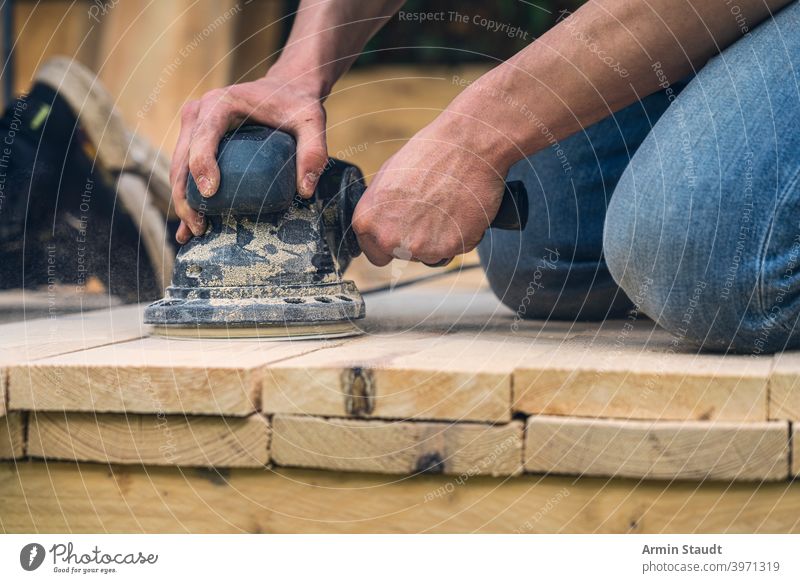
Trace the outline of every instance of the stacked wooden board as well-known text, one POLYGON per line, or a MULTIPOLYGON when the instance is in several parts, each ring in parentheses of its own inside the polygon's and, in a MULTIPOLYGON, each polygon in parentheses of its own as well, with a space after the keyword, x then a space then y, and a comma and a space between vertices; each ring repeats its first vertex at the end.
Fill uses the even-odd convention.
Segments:
POLYGON ((126 307, 74 316, 2 326, 5 425, 0 434, 0 457, 14 460, 0 469, 0 519, 5 530, 46 529, 89 530, 99 522, 108 530, 371 530, 652 531, 693 530, 705 522, 720 530, 798 530, 800 493, 791 480, 800 470, 792 458, 793 422, 800 413, 800 355, 788 353, 775 357, 700 355, 685 352, 647 319, 587 323, 521 321, 489 294, 444 283, 432 288, 411 289, 370 296, 364 337, 324 341, 178 340, 147 336, 138 308, 126 307), (129 504, 130 484, 158 493, 156 504, 174 518, 155 520, 145 508, 94 510, 88 499, 129 504), (278 504, 279 492, 309 502, 315 493, 342 512, 299 513, 297 502, 278 504), (207 522, 199 525, 187 501, 174 502, 174 492, 189 490, 213 507, 207 522), (42 489, 78 512, 52 520, 54 506, 43 501, 42 489), (209 482, 225 489, 233 500, 211 502, 218 492, 200 495, 209 482), (680 500, 703 509, 665 518, 680 500), (571 517, 577 503, 590 515, 571 517), (28 513, 7 511, 16 503, 28 513), (248 523, 246 507, 258 516, 248 523), (257 494, 259 482, 271 492, 257 494), (743 507, 732 513, 733 499, 743 507))

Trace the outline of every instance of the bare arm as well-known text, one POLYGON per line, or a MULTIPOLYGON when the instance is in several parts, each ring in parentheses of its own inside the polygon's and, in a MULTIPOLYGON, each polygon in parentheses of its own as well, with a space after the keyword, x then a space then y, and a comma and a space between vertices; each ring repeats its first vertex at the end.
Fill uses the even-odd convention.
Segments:
POLYGON ((367 2, 356 0, 303 0, 300 4, 296 20, 280 58, 270 72, 287 72, 294 76, 307 74, 319 88, 320 95, 327 96, 333 84, 348 70, 370 38, 380 29, 403 4, 405 0, 371 0, 367 2))
POLYGON ((559 140, 598 121, 670 83, 677 81, 703 66, 705 62, 790 1, 786 0, 740 0, 730 3, 720 0, 591 0, 531 45, 481 78, 458 97, 447 110, 447 118, 458 124, 471 124, 463 118, 473 118, 481 126, 484 139, 489 126, 492 138, 483 142, 482 150, 503 152, 498 162, 506 165, 546 147, 548 138, 540 131, 532 131, 532 115, 559 140))
POLYGON ((372 262, 383 266, 395 256, 405 256, 433 264, 475 248, 499 208, 504 176, 515 162, 595 122, 701 67, 705 62, 790 1, 787 0, 603 0, 592 0, 508 61, 495 68, 464 90, 438 118, 412 138, 377 174, 356 210, 353 224, 362 248, 372 262))
POLYGON ((187 206, 185 192, 188 174, 192 173, 203 196, 212 196, 217 190, 220 178, 216 160, 217 147, 223 133, 247 120, 279 128, 294 135, 297 141, 297 178, 298 190, 302 196, 312 196, 321 170, 327 161, 325 112, 322 104, 336 80, 347 70, 370 38, 402 4, 402 0, 302 0, 292 31, 282 54, 263 79, 210 91, 199 100, 185 104, 181 114, 181 130, 172 160, 171 175, 172 195, 177 214, 183 220, 176 237, 181 244, 205 231, 205 218, 187 206))

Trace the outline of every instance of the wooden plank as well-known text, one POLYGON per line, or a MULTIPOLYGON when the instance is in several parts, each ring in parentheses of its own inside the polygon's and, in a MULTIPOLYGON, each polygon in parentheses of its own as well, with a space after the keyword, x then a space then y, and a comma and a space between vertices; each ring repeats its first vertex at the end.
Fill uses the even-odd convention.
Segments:
POLYGON ((362 326, 369 335, 344 346, 271 366, 265 373, 262 406, 266 413, 307 414, 326 416, 354 416, 401 419, 463 420, 501 422, 509 421, 510 374, 513 369, 558 344, 572 333, 569 325, 562 323, 522 322, 513 330, 514 314, 489 292, 440 292, 404 290, 367 296, 367 317, 362 326), (353 410, 351 388, 354 369, 368 381, 370 394, 365 406, 353 410))
POLYGON ((800 427, 796 422, 791 424, 792 427, 791 432, 791 472, 792 476, 800 476, 800 427))
POLYGON ((703 354, 683 354, 666 351, 661 347, 650 349, 639 340, 615 347, 597 345, 582 338, 574 338, 514 371, 514 410, 529 414, 536 414, 664 420, 696 420, 763 421, 767 419, 767 383, 771 366, 771 357, 758 358, 743 356, 703 354))
POLYGON ((746 424, 719 422, 647 422, 536 416, 528 419, 525 446, 525 471, 577 475, 646 478, 650 479, 735 480, 785 480, 788 476, 789 463, 788 422, 761 422, 746 424))
POLYGON ((9 377, 10 406, 15 409, 43 411, 78 411, 170 414, 248 415, 257 409, 260 390, 261 366, 332 345, 325 341, 298 341, 264 342, 244 340, 180 340, 157 337, 149 337, 134 341, 115 344, 40 360, 30 364, 11 367, 9 377))
POLYGON ((0 416, 0 459, 14 459, 23 457, 25 453, 25 413, 15 412, 11 412, 6 415, 0 416))
POLYGON ((28 444, 28 456, 50 460, 93 461, 107 463, 215 467, 263 467, 268 462, 269 428, 267 421, 262 416, 255 414, 245 418, 191 417, 172 415, 127 415, 111 414, 99 415, 79 413, 33 413, 30 418, 28 444))
POLYGON ((12 533, 29 532, 87 533, 100 532, 153 533, 265 532, 344 533, 377 532, 406 533, 429 532, 630 533, 767 533, 800 532, 800 483, 739 484, 622 480, 523 476, 515 478, 474 477, 458 485, 452 477, 427 475, 414 478, 304 470, 235 469, 225 472, 164 467, 115 466, 34 461, 26 464, 0 463, 0 531, 12 533))
POLYGON ((768 414, 770 419, 800 420, 800 352, 785 352, 774 356, 772 371, 769 384, 769 393, 768 414))
POLYGON ((366 296, 367 316, 362 325, 368 333, 409 332, 429 332, 441 334, 457 332, 470 332, 485 339, 496 339, 501 342, 513 338, 524 339, 537 345, 557 346, 575 335, 593 330, 597 327, 596 323, 549 320, 525 320, 520 318, 510 309, 499 301, 491 291, 449 289, 435 289, 435 280, 428 289, 421 289, 417 286, 366 296))
POLYGON ((63 316, 57 313, 50 317, 20 321, 0 326, 0 367, 32 360, 91 348, 117 342, 123 342, 141 337, 147 334, 147 328, 142 323, 142 313, 144 306, 133 305, 104 310, 91 311, 63 316))
POLYGON ((122 304, 119 299, 110 295, 104 290, 100 292, 87 292, 70 285, 55 285, 50 288, 32 290, 18 289, 12 289, 0 291, 0 324, 11 323, 21 321, 30 321, 40 318, 60 317, 67 314, 84 313, 91 311, 118 307, 122 304))
POLYGON ((64 316, 58 311, 53 312, 49 317, 24 320, 8 324, 0 325, 0 416, 4 413, 9 397, 7 377, 9 366, 25 363, 31 360, 137 338, 144 334, 141 322, 141 306, 126 306, 107 310, 90 311, 64 316))
POLYGON ((307 414, 323 416, 354 416, 380 418, 458 420, 503 422, 511 419, 511 370, 537 349, 528 341, 512 338, 502 340, 485 338, 471 333, 440 335, 409 332, 404 334, 366 336, 343 345, 281 362, 264 370, 262 408, 265 413, 307 414))
POLYGON ((272 457, 275 463, 285 466, 396 474, 413 474, 425 472, 452 474, 469 476, 482 475, 500 476, 517 474, 521 471, 523 424, 516 421, 503 425, 488 425, 469 423, 391 422, 276 415, 273 419, 273 434, 272 457))

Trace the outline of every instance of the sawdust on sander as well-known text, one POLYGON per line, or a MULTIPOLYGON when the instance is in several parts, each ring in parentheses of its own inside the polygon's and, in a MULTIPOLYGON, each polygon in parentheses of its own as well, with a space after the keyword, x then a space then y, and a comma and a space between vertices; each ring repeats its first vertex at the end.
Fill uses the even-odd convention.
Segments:
POLYGON ((261 325, 257 327, 211 327, 189 326, 185 327, 177 326, 151 326, 151 333, 169 338, 184 339, 255 339, 269 341, 292 340, 304 340, 342 338, 360 335, 365 332, 350 322, 333 322, 331 323, 291 325, 280 324, 270 325, 261 325))

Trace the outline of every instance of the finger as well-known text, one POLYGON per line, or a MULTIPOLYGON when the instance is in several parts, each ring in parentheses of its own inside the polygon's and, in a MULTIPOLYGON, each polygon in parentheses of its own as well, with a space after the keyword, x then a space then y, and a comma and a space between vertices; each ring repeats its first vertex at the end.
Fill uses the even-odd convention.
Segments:
MULTIPOLYGON (((182 218, 182 224, 186 226, 195 236, 200 236, 204 234, 206 230, 206 224, 205 217, 190 207, 184 193, 182 197, 173 199, 175 206, 176 213, 182 218)), ((179 180, 185 185, 187 179, 185 178, 179 180)))
POLYGON ((220 181, 220 174, 216 159, 219 142, 223 135, 234 125, 239 116, 232 110, 230 102, 224 97, 205 98, 201 103, 195 127, 191 139, 188 162, 189 169, 202 196, 207 197, 211 196, 217 191, 220 181))
POLYGON ((172 199, 176 214, 183 220, 176 234, 176 240, 182 244, 188 241, 190 234, 201 235, 206 231, 205 219, 196 211, 190 207, 186 198, 186 187, 188 175, 188 147, 193 126, 192 121, 197 116, 197 106, 193 111, 189 111, 183 116, 181 130, 172 163, 171 173, 172 193, 172 199), (187 229, 189 235, 182 240, 179 234, 187 235, 187 229))
POLYGON ((392 255, 385 253, 381 248, 377 240, 371 234, 362 234, 357 236, 359 246, 371 263, 379 267, 385 266, 391 262, 393 258, 392 255))
POLYGON ((194 101, 184 105, 181 111, 181 129, 171 161, 170 173, 171 195, 175 211, 182 220, 190 220, 190 216, 184 216, 186 205, 181 204, 181 200, 185 200, 186 195, 185 190, 186 178, 188 171, 188 152, 191 134, 193 130, 199 107, 198 102, 194 101))
POLYGON ((182 245, 187 243, 191 238, 193 234, 185 222, 181 221, 181 222, 176 232, 176 241, 182 245))
POLYGON ((294 128, 295 135, 297 142, 297 182, 299 194, 306 199, 314 194, 318 181, 328 162, 325 125, 324 115, 316 113, 294 128))

